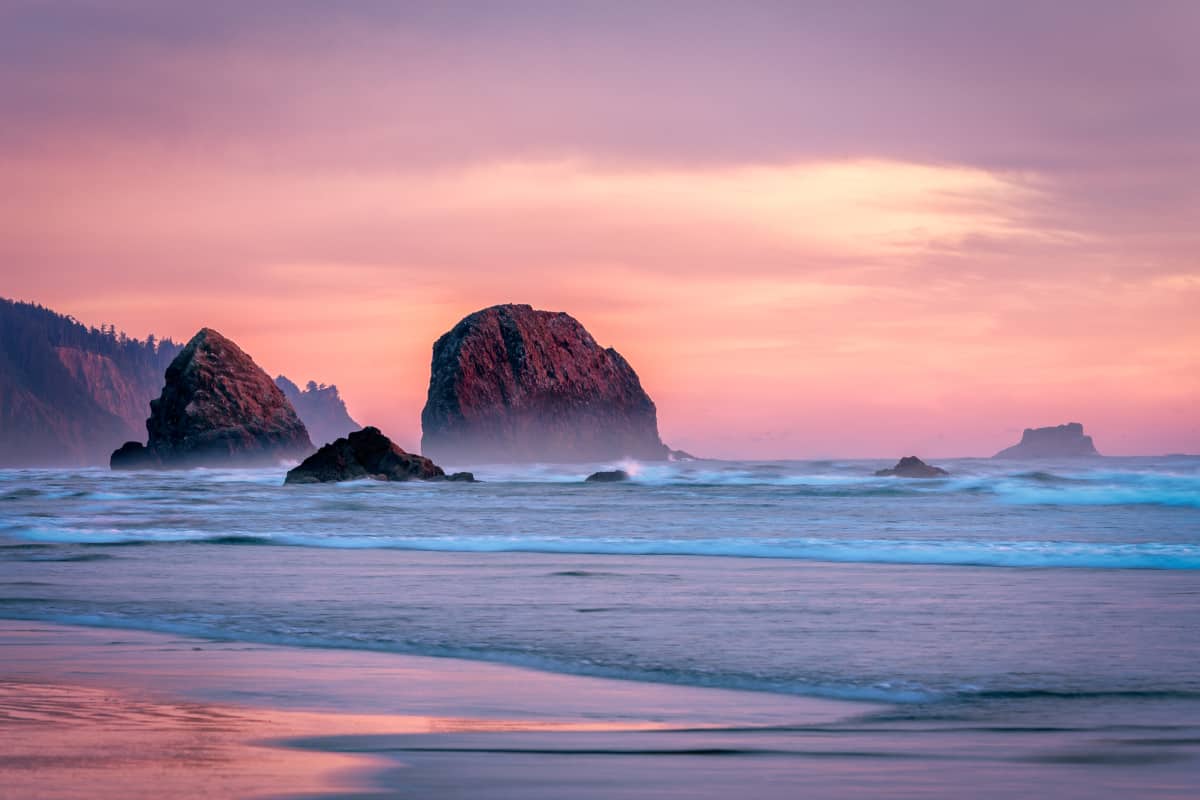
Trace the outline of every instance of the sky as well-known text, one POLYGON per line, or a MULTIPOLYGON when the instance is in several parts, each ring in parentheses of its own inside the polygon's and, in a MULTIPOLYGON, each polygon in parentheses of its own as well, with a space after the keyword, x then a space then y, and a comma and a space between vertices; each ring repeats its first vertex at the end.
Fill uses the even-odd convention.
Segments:
POLYGON ((270 373, 337 384, 355 418, 416 449, 433 341, 469 312, 504 301, 569 312, 630 361, 658 406, 661 435, 669 445, 712 457, 795 458, 989 455, 1019 439, 1022 428, 1081 421, 1104 454, 1200 452, 1200 2, 1190 2, 599 2, 183 2, 6 0, 0 17, 0 295, 38 302, 92 324, 184 340, 206 325, 234 339, 270 373))

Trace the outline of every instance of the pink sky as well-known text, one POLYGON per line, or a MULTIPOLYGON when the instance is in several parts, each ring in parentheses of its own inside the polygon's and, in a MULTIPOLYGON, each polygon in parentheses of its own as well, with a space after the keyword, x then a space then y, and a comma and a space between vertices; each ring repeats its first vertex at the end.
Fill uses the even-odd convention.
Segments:
POLYGON ((672 446, 721 457, 988 455, 1017 440, 1023 427, 1082 421, 1105 454, 1200 452, 1200 112, 1196 99, 1200 13, 1193 3, 1006 5, 935 3, 714 5, 666 3, 619 11, 600 4, 445 4, 416 14, 381 4, 209 4, 189 10, 97 1, 10 4, 0 11, 0 295, 39 302, 85 321, 183 340, 207 324, 232 337, 270 372, 338 384, 355 418, 416 447, 433 340, 468 312, 504 301, 569 312, 631 361, 658 406, 662 436, 672 446))

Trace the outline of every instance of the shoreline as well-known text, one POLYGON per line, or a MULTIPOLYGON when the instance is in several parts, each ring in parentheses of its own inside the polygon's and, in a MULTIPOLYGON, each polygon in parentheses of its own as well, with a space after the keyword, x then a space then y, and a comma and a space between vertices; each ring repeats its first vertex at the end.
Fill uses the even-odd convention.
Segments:
MULTIPOLYGON (((443 749, 446 737, 526 737, 557 742, 566 735, 623 737, 655 731, 827 724, 880 708, 870 704, 545 673, 520 667, 447 658, 227 642, 150 632, 0 619, 0 796, 49 798, 190 796, 249 797, 396 796, 396 743, 433 739, 441 744, 422 746, 428 751, 443 749)), ((456 760, 488 760, 467 751, 456 760)))

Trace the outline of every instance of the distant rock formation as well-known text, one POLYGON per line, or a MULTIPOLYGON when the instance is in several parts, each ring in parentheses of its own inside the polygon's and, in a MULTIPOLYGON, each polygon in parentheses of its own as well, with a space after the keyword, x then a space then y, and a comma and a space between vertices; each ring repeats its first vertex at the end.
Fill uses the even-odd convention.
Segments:
POLYGON ((935 478, 949 476, 948 472, 942 468, 926 464, 920 458, 913 456, 901 458, 893 468, 877 470, 874 474, 881 477, 889 476, 909 478, 935 478))
POLYGON ((466 317, 434 344, 428 399, 422 413, 422 452, 444 462, 587 462, 628 457, 647 460, 667 460, 668 450, 659 437, 655 405, 642 387, 635 371, 615 349, 600 347, 580 323, 566 313, 534 310, 530 305, 493 305, 466 317))
POLYGON ((1021 442, 996 454, 993 458, 1012 459, 1082 457, 1100 455, 1095 448, 1091 437, 1084 435, 1083 424, 1073 422, 1062 425, 1024 430, 1021 442))
POLYGON ((37 305, 0 299, 0 467, 39 466, 80 466, 106 463, 109 453, 123 441, 142 435, 147 403, 162 390, 164 370, 181 348, 171 340, 134 340, 108 326, 90 328, 69 317, 37 305))
POLYGON ((434 480, 475 481, 472 473, 459 473, 449 476, 428 458, 407 453, 374 427, 366 427, 322 447, 285 475, 285 484, 337 482, 368 478, 387 481, 434 480))
POLYGON ((149 439, 143 454, 132 441, 115 452, 109 464, 115 469, 128 468, 131 463, 143 463, 154 457, 165 467, 268 465, 286 459, 305 457, 314 450, 306 429, 285 396, 264 371, 233 342, 210 328, 200 330, 168 366, 161 395, 150 403, 150 415, 146 422, 149 439))
POLYGON ((285 376, 280 375, 275 378, 275 382, 296 411, 314 443, 329 443, 361 428, 350 416, 336 386, 320 384, 310 380, 303 391, 285 376))
POLYGON ((588 476, 584 482, 603 483, 628 481, 630 477, 629 473, 623 470, 613 470, 611 471, 598 471, 588 476))

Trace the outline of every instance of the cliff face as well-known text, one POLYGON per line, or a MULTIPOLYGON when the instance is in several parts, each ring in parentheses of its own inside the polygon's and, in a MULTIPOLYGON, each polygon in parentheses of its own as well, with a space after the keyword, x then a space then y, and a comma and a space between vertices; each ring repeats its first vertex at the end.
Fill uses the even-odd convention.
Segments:
POLYGON ((1095 448, 1091 437, 1085 435, 1082 424, 1073 422, 1062 425, 1024 430, 1021 442, 996 454, 993 458, 1009 458, 1013 459, 1032 458, 1052 458, 1094 456, 1100 455, 1095 448))
POLYGON ((434 344, 428 399, 422 413, 422 453, 443 462, 575 462, 608 460, 624 457, 665 461, 669 452, 659 438, 655 405, 643 389, 635 371, 613 348, 601 348, 579 322, 567 314, 535 310, 527 305, 499 305, 468 315, 434 344))
MULTIPOLYGON (((314 450, 307 431, 287 399, 267 374, 238 346, 214 330, 206 328, 196 334, 167 368, 162 394, 150 403, 150 415, 145 424, 150 437, 145 449, 165 467, 266 465, 276 463, 281 459, 302 458, 314 450)), ((143 462, 145 455, 126 445, 114 457, 112 465, 117 468, 143 462)))
POLYGON ((330 443, 362 428, 350 416, 336 386, 320 384, 310 381, 302 392, 295 383, 281 374, 274 381, 294 408, 307 429, 314 444, 330 443))
POLYGON ((131 339, 107 329, 88 328, 72 318, 35 305, 0 299, 0 466, 77 466, 105 463, 110 451, 124 440, 142 435, 147 404, 162 390, 164 368, 181 348, 168 340, 160 342, 131 339))

